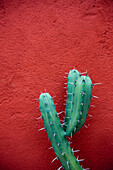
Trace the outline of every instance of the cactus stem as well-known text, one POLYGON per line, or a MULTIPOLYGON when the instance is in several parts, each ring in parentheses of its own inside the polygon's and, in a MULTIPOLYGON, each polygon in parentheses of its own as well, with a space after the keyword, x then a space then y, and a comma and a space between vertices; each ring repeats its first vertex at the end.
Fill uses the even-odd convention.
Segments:
MULTIPOLYGON (((45 129, 52 144, 54 151, 55 149, 56 156, 61 162, 63 167, 67 170, 68 169, 67 165, 67 161, 69 161, 69 169, 75 169, 75 167, 80 170, 82 169, 80 165, 77 163, 75 158, 71 151, 70 145, 69 144, 66 138, 67 138, 67 133, 61 128, 61 124, 59 119, 55 108, 54 103, 51 97, 48 93, 45 93, 45 99, 43 98, 43 94, 40 95, 40 104, 39 102, 41 109, 41 113, 43 120, 43 124, 44 122, 45 129), (53 122, 53 126, 50 127, 50 122, 53 122), (67 154, 64 156, 60 155, 63 153, 67 154), (45 104, 45 103, 47 103, 46 107, 45 104)), ((67 122, 66 122, 62 124, 67 124, 67 122)))
POLYGON ((91 96, 94 98, 100 98, 97 96, 91 96))
POLYGON ((62 166, 57 169, 58 170, 59 170, 64 167, 62 166))
POLYGON ((35 119, 38 120, 42 118, 41 116, 37 118, 35 119))
POLYGON ((58 160, 58 158, 56 157, 52 160, 51 164, 52 163, 56 160, 58 160))
POLYGON ((42 128, 37 131, 45 130, 44 129, 46 128, 42 128))

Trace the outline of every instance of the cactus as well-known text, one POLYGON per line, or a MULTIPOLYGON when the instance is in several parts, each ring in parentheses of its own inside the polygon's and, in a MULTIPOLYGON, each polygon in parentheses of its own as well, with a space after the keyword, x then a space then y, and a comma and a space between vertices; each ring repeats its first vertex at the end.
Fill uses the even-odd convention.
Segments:
POLYGON ((79 77, 75 85, 76 87, 74 89, 72 96, 73 96, 72 100, 69 101, 72 103, 73 107, 71 108, 74 108, 70 110, 70 114, 71 113, 69 117, 67 118, 69 118, 68 125, 66 129, 66 135, 69 136, 70 136, 72 132, 72 135, 76 133, 76 132, 80 130, 80 129, 84 124, 86 120, 86 118, 88 114, 88 110, 90 105, 90 101, 92 96, 92 84, 91 79, 87 76, 82 76, 80 77, 79 77))
POLYGON ((60 119, 59 121, 58 115, 56 111, 55 106, 51 97, 48 93, 42 93, 39 98, 40 109, 42 118, 44 123, 45 128, 49 138, 52 144, 52 146, 55 152, 57 157, 60 161, 65 170, 82 170, 82 168, 79 163, 77 159, 75 158, 73 153, 66 138, 66 135, 62 127, 61 126, 60 119))
POLYGON ((90 106, 90 102, 92 97, 92 89, 93 85, 91 80, 88 76, 84 76, 84 91, 81 92, 81 95, 84 96, 83 99, 83 107, 81 113, 82 117, 81 115, 81 120, 77 127, 76 132, 79 131, 84 124, 88 115, 88 111, 90 106))
MULTIPOLYGON (((79 161, 83 160, 79 160, 74 157, 74 151, 72 150, 71 149, 66 137, 71 135, 71 136, 81 129, 85 122, 88 114, 88 110, 90 105, 91 98, 97 96, 92 96, 92 87, 93 85, 90 78, 86 75, 87 76, 81 76, 81 74, 76 70, 74 69, 69 72, 68 76, 67 89, 67 93, 66 110, 65 117, 63 125, 61 125, 52 97, 47 93, 42 93, 39 98, 39 104, 41 113, 41 117, 37 118, 43 118, 44 128, 40 129, 41 130, 45 129, 51 142, 53 148, 57 156, 52 162, 57 159, 59 159, 62 165, 58 170, 59 170, 63 167, 66 170, 85 170, 80 166, 79 161)), ((98 82, 94 85, 99 84, 98 82)))
POLYGON ((77 80, 81 75, 80 74, 77 70, 73 69, 72 71, 71 69, 68 75, 67 90, 67 94, 66 109, 65 120, 64 121, 65 123, 63 127, 64 131, 66 131, 67 126, 71 116, 73 108, 74 94, 76 84, 77 80))

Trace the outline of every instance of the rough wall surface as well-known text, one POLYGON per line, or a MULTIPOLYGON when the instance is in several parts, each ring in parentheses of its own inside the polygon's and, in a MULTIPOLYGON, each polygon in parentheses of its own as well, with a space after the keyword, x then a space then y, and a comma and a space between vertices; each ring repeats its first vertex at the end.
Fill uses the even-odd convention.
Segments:
POLYGON ((89 75, 94 83, 98 82, 102 82, 102 85, 95 86, 93 90, 93 95, 99 96, 99 99, 93 99, 91 103, 97 107, 93 108, 90 108, 90 113, 94 118, 88 118, 86 124, 90 124, 88 130, 84 127, 76 134, 73 137, 71 146, 75 149, 80 149, 79 157, 85 159, 83 166, 92 170, 112 170, 113 164, 113 107, 113 23, 113 0, 27 0, 0 0, 0 90, 0 148, 0 170, 52 170, 57 169, 60 165, 59 160, 50 165, 51 160, 55 157, 54 151, 48 149, 51 145, 45 131, 38 132, 38 129, 43 127, 42 119, 38 121, 34 118, 41 116, 38 108, 37 110, 37 101, 34 99, 39 97, 41 91, 43 93, 45 88, 52 96, 56 95, 55 100, 57 111, 61 111, 65 109, 64 105, 63 107, 65 90, 63 87, 66 81, 64 78, 65 72, 68 72, 71 66, 82 72, 87 69, 89 75))

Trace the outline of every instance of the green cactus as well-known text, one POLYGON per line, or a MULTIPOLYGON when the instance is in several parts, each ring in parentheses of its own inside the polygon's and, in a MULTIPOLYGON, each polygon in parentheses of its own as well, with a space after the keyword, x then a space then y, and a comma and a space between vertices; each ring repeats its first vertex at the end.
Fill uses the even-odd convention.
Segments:
POLYGON ((83 107, 81 113, 82 117, 81 115, 81 120, 77 127, 76 132, 79 131, 84 124, 88 115, 88 111, 90 106, 90 102, 92 97, 92 89, 93 85, 91 80, 88 76, 84 76, 84 91, 81 92, 81 95, 85 96, 83 98, 83 107))
POLYGON ((66 134, 63 129, 62 127, 55 108, 52 97, 47 93, 42 93, 39 98, 39 102, 40 106, 41 116, 43 120, 44 125, 47 133, 57 157, 60 161, 62 165, 62 167, 66 170, 82 170, 82 168, 79 163, 79 162, 74 156, 73 151, 72 151, 68 142, 66 138, 66 134))
POLYGON ((83 76, 79 77, 75 85, 76 87, 74 89, 73 94, 73 98, 71 99, 74 99, 69 101, 72 103, 73 107, 71 108, 74 108, 70 110, 70 114, 71 113, 68 120, 68 125, 66 129, 66 135, 69 136, 70 136, 72 132, 72 135, 76 133, 76 132, 80 130, 80 129, 84 124, 86 120, 86 118, 88 114, 88 110, 90 105, 90 101, 92 96, 92 84, 91 79, 87 76, 83 76))
POLYGON ((77 79, 81 76, 79 72, 77 70, 73 69, 72 71, 71 69, 68 75, 67 90, 67 94, 66 109, 65 120, 64 121, 65 123, 63 127, 64 131, 66 131, 67 126, 71 116, 73 108, 74 97, 74 93, 76 85, 77 79))
MULTIPOLYGON (((83 160, 79 160, 74 157, 74 151, 72 150, 71 149, 66 137, 71 135, 71 136, 75 134, 78 130, 79 131, 84 124, 88 115, 88 111, 90 104, 91 98, 97 96, 92 96, 92 87, 93 85, 90 78, 86 75, 87 76, 81 76, 82 72, 81 74, 76 70, 74 69, 69 72, 68 76, 67 89, 67 93, 66 110, 65 117, 63 125, 61 125, 58 115, 56 111, 54 103, 52 97, 47 93, 42 93, 39 98, 39 104, 41 113, 41 117, 37 118, 43 118, 44 128, 40 129, 41 130, 45 129, 51 142, 53 148, 57 156, 52 162, 56 159, 59 159, 62 165, 58 170, 59 170, 63 167, 66 170, 85 170, 87 169, 83 169, 78 162, 83 160)), ((99 84, 98 82, 94 85, 99 84)))

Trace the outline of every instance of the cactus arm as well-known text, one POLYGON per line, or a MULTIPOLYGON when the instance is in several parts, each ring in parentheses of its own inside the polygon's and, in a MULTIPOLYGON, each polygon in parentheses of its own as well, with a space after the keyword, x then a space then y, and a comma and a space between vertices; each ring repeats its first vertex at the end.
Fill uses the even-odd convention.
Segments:
POLYGON ((80 76, 82 77, 79 77, 76 83, 76 89, 75 87, 74 91, 73 95, 74 93, 73 102, 73 111, 72 109, 70 117, 67 128, 66 129, 66 135, 69 136, 70 136, 72 132, 73 135, 76 131, 76 128, 80 122, 81 118, 82 114, 81 116, 81 112, 83 109, 83 97, 85 96, 81 95, 82 90, 83 92, 84 90, 84 76, 80 76))
POLYGON ((79 131, 84 124, 88 115, 88 111, 90 106, 90 102, 92 97, 92 87, 93 85, 91 80, 88 76, 84 76, 84 82, 85 80, 84 85, 85 85, 84 88, 83 94, 80 94, 84 96, 83 105, 83 111, 81 113, 82 115, 81 120, 76 130, 76 132, 79 131))
POLYGON ((65 170, 83 170, 83 169, 80 165, 76 158, 75 158, 73 153, 66 138, 65 132, 61 126, 60 119, 59 121, 58 115, 56 111, 55 106, 51 97, 48 93, 42 93, 39 98, 39 102, 41 114, 46 131, 51 142, 53 148, 55 152, 57 157, 60 161, 65 170))
POLYGON ((76 83, 76 87, 74 93, 73 108, 71 116, 70 114, 70 118, 66 131, 66 135, 69 135, 70 136, 72 132, 72 135, 81 129, 81 128, 84 124, 86 120, 88 114, 88 110, 90 105, 90 101, 92 96, 92 84, 91 79, 87 76, 82 76, 79 78, 78 79, 76 83))
POLYGON ((65 117, 64 124, 63 128, 65 132, 67 127, 66 124, 67 126, 70 119, 70 117, 72 113, 71 113, 73 109, 73 105, 74 95, 75 88, 77 80, 81 75, 80 74, 77 70, 73 69, 72 71, 71 69, 68 75, 67 90, 67 95, 66 108, 66 112, 65 117))

